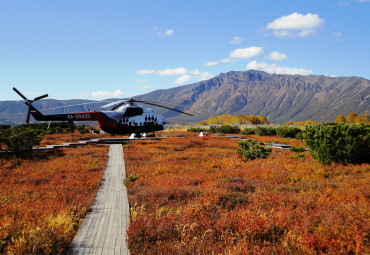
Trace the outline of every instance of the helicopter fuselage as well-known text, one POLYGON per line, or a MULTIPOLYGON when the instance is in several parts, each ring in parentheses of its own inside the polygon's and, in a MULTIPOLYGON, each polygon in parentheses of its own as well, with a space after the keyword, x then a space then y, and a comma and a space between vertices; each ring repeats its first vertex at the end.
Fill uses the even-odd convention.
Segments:
POLYGON ((100 128, 107 133, 120 135, 136 133, 137 134, 164 130, 168 127, 168 123, 162 115, 157 114, 155 110, 150 108, 145 108, 138 105, 132 105, 126 104, 114 110, 97 112, 98 111, 90 112, 85 112, 64 114, 48 115, 44 115, 32 106, 31 113, 36 120, 43 121, 67 121, 71 122, 76 121, 97 121, 100 128))
POLYGON ((165 129, 169 126, 166 120, 162 115, 157 114, 155 110, 150 108, 146 108, 139 106, 124 105, 116 110, 112 111, 102 111, 101 114, 105 114, 108 119, 114 120, 114 123, 103 121, 98 121, 99 127, 104 131, 108 133, 123 134, 129 134, 134 133, 136 134, 149 132, 160 131, 165 129))

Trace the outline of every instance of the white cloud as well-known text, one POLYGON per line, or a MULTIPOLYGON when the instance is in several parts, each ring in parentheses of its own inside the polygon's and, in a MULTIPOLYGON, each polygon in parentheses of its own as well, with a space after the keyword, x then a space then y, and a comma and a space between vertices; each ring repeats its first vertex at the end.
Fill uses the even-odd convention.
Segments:
POLYGON ((282 67, 275 64, 259 63, 256 62, 258 61, 252 61, 247 64, 246 69, 249 70, 259 70, 264 71, 269 73, 284 74, 291 74, 291 75, 295 74, 304 75, 309 75, 314 73, 310 70, 301 68, 296 68, 282 67))
POLYGON ((159 31, 159 28, 157 27, 153 27, 153 30, 156 31, 157 31, 157 35, 160 36, 170 36, 174 34, 174 30, 172 29, 167 29, 164 31, 159 31))
POLYGON ((172 35, 174 34, 174 31, 171 29, 167 29, 164 33, 165 36, 172 35))
POLYGON ((231 44, 238 44, 242 43, 243 39, 237 36, 236 36, 234 37, 233 38, 233 39, 228 42, 231 44))
POLYGON ((144 83, 148 82, 148 79, 138 79, 134 81, 140 83, 144 83))
POLYGON ((137 73, 138 75, 142 75, 153 74, 154 72, 154 70, 138 70, 137 73))
POLYGON ((342 33, 341 32, 337 32, 333 34, 333 36, 338 38, 342 37, 342 33))
POLYGON ((314 29, 306 29, 308 30, 303 30, 298 33, 298 36, 301 37, 306 37, 312 35, 316 33, 316 30, 314 29))
POLYGON ((88 96, 88 94, 84 92, 80 93, 79 99, 80 98, 87 98, 88 96))
POLYGON ((194 70, 189 72, 189 73, 193 75, 198 75, 202 73, 197 69, 194 70))
POLYGON ((105 97, 118 97, 124 94, 125 93, 120 90, 117 90, 112 92, 104 91, 96 91, 91 93, 91 96, 94 97, 102 98, 105 97))
POLYGON ((240 58, 242 59, 254 57, 259 55, 263 52, 263 48, 261 47, 256 47, 252 46, 252 47, 240 49, 237 49, 231 52, 229 55, 230 58, 240 58))
POLYGON ((317 29, 325 23, 324 19, 321 19, 317 14, 313 14, 309 13, 305 15, 296 12, 292 14, 287 16, 283 16, 269 23, 265 28, 269 30, 273 30, 274 35, 278 37, 283 37, 292 36, 296 35, 300 37, 305 37, 316 33, 317 29))
POLYGON ((179 84, 183 84, 190 80, 190 79, 193 77, 187 74, 185 75, 184 75, 180 77, 177 79, 176 78, 176 83, 179 84))
POLYGON ((293 34, 285 30, 277 30, 273 31, 273 32, 276 37, 285 37, 292 36, 293 34))
POLYGON ((283 60, 287 58, 287 55, 283 53, 281 53, 277 51, 274 51, 270 53, 267 57, 268 59, 275 60, 283 60))
POLYGON ((162 76, 167 75, 165 76, 170 75, 183 75, 187 73, 188 72, 187 69, 186 69, 182 67, 174 69, 169 69, 158 71, 158 75, 162 76))
POLYGON ((24 91, 23 93, 26 97, 31 98, 35 98, 43 94, 39 92, 28 92, 24 91))
POLYGON ((218 64, 218 62, 216 61, 207 61, 205 65, 208 66, 217 66, 218 64))
POLYGON ((198 81, 201 81, 210 79, 214 77, 215 77, 215 75, 211 73, 207 72, 202 72, 201 76, 198 78, 198 81))
MULTIPOLYGON (((175 75, 180 76, 175 81, 176 84, 183 84, 187 82, 193 78, 197 79, 198 81, 207 80, 214 77, 215 75, 208 72, 202 71, 198 70, 200 69, 188 70, 184 67, 180 67, 180 68, 169 69, 153 71, 154 70, 141 70, 136 72, 139 74, 145 74, 149 73, 151 74, 153 73, 158 76, 171 76, 175 75)), ((146 89, 151 87, 149 85, 145 85, 138 88, 142 89, 146 89)), ((147 79, 142 79, 140 80, 136 80, 136 82, 147 82, 147 79)))
POLYGON ((233 61, 229 58, 224 58, 226 59, 222 59, 221 62, 224 63, 229 63, 233 61))
POLYGON ((339 6, 345 7, 350 5, 350 3, 345 1, 342 1, 337 4, 339 6))

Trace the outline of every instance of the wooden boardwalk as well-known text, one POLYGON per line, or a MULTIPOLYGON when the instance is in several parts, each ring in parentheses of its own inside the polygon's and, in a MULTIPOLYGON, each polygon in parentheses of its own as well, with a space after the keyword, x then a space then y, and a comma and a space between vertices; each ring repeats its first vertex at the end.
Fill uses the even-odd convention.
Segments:
POLYGON ((129 207, 126 186, 122 183, 126 176, 123 155, 123 149, 121 144, 110 145, 109 156, 106 169, 103 178, 102 183, 94 202, 91 208, 87 214, 71 244, 68 254, 129 254, 126 239, 126 231, 129 225, 129 207))

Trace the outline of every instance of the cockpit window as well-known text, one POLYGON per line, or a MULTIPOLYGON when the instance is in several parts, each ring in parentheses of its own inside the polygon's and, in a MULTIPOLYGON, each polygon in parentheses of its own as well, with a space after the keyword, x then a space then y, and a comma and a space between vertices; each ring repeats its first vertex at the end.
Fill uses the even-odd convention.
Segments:
POLYGON ((138 107, 129 107, 131 108, 127 108, 125 112, 124 116, 133 116, 142 115, 143 113, 143 109, 138 107))

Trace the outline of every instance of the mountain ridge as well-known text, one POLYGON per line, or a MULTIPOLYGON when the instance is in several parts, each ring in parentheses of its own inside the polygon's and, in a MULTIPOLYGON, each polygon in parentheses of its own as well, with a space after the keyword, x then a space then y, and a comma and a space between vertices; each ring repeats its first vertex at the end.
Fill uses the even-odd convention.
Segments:
MULTIPOLYGON (((305 76, 299 75, 271 74, 261 71, 249 70, 247 71, 231 71, 217 76, 208 80, 167 89, 156 90, 143 95, 135 96, 135 99, 168 103, 186 106, 186 108, 178 108, 194 114, 194 117, 189 117, 179 113, 158 108, 159 113, 163 114, 168 120, 175 123, 182 122, 195 123, 211 116, 226 114, 238 115, 243 114, 265 115, 271 123, 284 123, 288 121, 303 121, 309 119, 320 121, 333 121, 340 114, 347 114, 352 111, 359 114, 370 111, 370 81, 360 77, 332 77, 320 75, 309 75, 305 76)), ((0 123, 6 124, 6 122, 16 124, 23 123, 24 119, 19 119, 16 115, 25 115, 27 110, 22 101, 1 101, 0 106, 0 123)), ((43 109, 63 105, 71 102, 71 100, 44 99, 36 102, 35 106, 43 109)), ((62 112, 85 111, 89 110, 85 108, 72 107, 62 112)), ((81 101, 90 102, 90 100, 73 99, 75 104, 81 101)))

